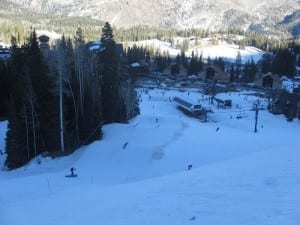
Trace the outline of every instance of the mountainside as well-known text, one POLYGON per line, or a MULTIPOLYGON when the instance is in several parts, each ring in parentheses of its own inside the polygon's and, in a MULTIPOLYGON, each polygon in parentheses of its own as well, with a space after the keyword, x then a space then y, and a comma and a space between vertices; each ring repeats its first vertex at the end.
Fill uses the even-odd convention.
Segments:
MULTIPOLYGON (((2 0, 3 2, 12 3, 18 5, 21 9, 25 9, 40 13, 49 13, 54 15, 82 16, 109 22, 118 27, 127 27, 135 25, 145 25, 165 27, 185 28, 198 27, 213 30, 232 28, 244 29, 249 27, 253 29, 266 29, 271 32, 278 29, 277 25, 283 21, 285 17, 291 15, 300 10, 300 5, 298 0, 265 0, 261 1, 257 0, 234 0, 230 1, 224 0, 168 0, 164 1, 156 0, 149 0, 147 1, 139 0, 45 0, 2 0)), ((280 29, 287 30, 286 26, 280 26, 280 29)), ((296 22, 294 26, 300 26, 296 22)), ((288 28, 293 30, 295 28, 288 28)), ((295 18, 291 16, 291 19, 295 18)))

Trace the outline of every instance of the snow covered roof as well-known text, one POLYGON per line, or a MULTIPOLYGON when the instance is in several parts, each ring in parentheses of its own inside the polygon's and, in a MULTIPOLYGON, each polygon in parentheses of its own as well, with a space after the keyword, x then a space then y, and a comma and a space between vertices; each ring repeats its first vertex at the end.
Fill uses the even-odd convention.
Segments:
POLYGON ((100 40, 96 41, 90 42, 87 44, 88 46, 89 51, 100 51, 102 50, 101 47, 102 44, 100 40))
POLYGON ((290 79, 286 78, 287 79, 282 80, 282 89, 285 90, 290 93, 293 93, 295 88, 296 88, 300 87, 300 82, 298 81, 294 81, 290 79))
POLYGON ((140 67, 141 66, 140 63, 136 62, 134 63, 133 64, 132 62, 131 67, 140 67))
POLYGON ((42 30, 36 30, 37 37, 38 36, 40 36, 45 35, 49 37, 49 38, 54 40, 57 39, 61 39, 62 35, 54 31, 42 30))
POLYGON ((182 99, 178 97, 174 97, 173 100, 175 102, 181 106, 183 106, 187 108, 190 108, 193 104, 182 99))

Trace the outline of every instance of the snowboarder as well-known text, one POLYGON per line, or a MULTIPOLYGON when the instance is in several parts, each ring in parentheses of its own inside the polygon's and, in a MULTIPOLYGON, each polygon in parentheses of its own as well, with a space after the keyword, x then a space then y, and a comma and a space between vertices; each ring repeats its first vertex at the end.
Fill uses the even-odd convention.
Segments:
POLYGON ((218 126, 216 129, 216 132, 219 131, 220 128, 218 126))
POLYGON ((71 176, 75 176, 74 171, 77 170, 73 167, 72 166, 70 170, 71 172, 71 176))
POLYGON ((71 173, 67 175, 64 176, 67 178, 74 178, 78 176, 78 175, 73 172, 77 169, 73 168, 75 167, 71 167, 70 170, 71 173))
POLYGON ((188 165, 188 170, 191 170, 192 168, 192 164, 188 165))

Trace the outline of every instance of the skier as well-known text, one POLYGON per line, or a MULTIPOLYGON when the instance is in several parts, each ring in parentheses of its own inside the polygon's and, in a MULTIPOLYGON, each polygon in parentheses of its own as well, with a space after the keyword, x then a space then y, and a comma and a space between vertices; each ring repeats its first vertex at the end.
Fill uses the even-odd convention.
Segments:
POLYGON ((128 143, 129 142, 125 142, 123 146, 123 150, 124 149, 127 147, 128 143))

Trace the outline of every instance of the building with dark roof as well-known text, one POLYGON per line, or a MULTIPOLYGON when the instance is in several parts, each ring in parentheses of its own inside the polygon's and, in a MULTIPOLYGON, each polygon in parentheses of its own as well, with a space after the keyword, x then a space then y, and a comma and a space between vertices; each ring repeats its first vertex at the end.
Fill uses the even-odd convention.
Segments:
POLYGON ((6 48, 0 48, 0 60, 7 61, 11 56, 10 49, 6 48))
POLYGON ((48 52, 50 48, 49 43, 50 38, 46 35, 42 35, 38 37, 39 43, 40 48, 42 52, 46 51, 48 52))

